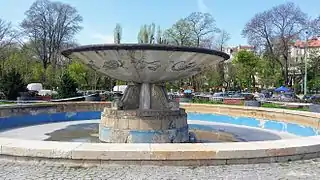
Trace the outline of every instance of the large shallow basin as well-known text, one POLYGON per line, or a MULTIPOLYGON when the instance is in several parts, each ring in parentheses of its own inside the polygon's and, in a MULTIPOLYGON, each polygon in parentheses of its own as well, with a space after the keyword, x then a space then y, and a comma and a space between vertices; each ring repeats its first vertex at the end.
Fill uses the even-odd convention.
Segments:
MULTIPOLYGON (((0 137, 0 158, 10 158, 28 160, 42 160, 65 165, 71 164, 96 166, 106 164, 141 164, 164 165, 209 165, 270 162, 281 162, 295 160, 315 158, 320 156, 320 136, 318 136, 320 114, 316 113, 286 110, 248 107, 215 105, 193 104, 183 104, 182 106, 189 114, 189 119, 205 121, 212 119, 217 122, 224 122, 241 125, 292 133, 302 137, 296 137, 276 140, 262 141, 238 142, 214 143, 138 143, 133 144, 70 142, 61 142, 19 139, 12 137, 0 137), (219 118, 221 115, 228 115, 224 118, 219 118), (238 118, 230 118, 230 116, 236 117, 238 118)), ((0 109, 0 126, 5 129, 21 127, 31 125, 67 121, 78 121, 92 119, 98 119, 103 108, 110 105, 110 103, 92 102, 74 102, 70 103, 57 103, 2 106, 0 109)))
POLYGON ((112 78, 130 82, 143 83, 153 83, 176 80, 197 74, 206 67, 220 62, 224 60, 229 59, 229 55, 222 52, 208 49, 162 45, 138 44, 121 44, 119 45, 99 45, 81 46, 63 51, 62 54, 67 57, 76 57, 92 68, 112 78))

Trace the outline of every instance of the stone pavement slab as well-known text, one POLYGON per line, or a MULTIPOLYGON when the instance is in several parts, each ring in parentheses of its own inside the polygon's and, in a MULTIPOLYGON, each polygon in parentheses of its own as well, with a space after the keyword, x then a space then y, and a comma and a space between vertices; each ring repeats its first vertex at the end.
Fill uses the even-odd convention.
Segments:
POLYGON ((320 159, 297 161, 286 163, 256 164, 220 166, 185 167, 167 166, 119 166, 87 167, 89 168, 75 166, 71 167, 65 166, 57 166, 36 162, 17 161, 2 159, 0 161, 0 180, 46 180, 50 179, 54 180, 58 179, 65 180, 74 179, 78 180, 89 179, 98 180, 102 179, 111 180, 166 180, 239 180, 292 180, 301 179, 314 180, 319 179, 320 173, 320 159))

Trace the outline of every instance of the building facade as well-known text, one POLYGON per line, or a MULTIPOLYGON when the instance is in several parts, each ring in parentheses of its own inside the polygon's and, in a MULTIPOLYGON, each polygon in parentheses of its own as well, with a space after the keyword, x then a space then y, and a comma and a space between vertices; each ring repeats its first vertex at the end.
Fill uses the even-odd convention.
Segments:
POLYGON ((320 56, 320 38, 319 36, 317 37, 313 37, 306 41, 297 40, 290 48, 289 74, 292 80, 292 84, 295 84, 297 80, 302 86, 304 71, 304 67, 306 63, 308 63, 310 55, 311 56, 317 54, 320 56))

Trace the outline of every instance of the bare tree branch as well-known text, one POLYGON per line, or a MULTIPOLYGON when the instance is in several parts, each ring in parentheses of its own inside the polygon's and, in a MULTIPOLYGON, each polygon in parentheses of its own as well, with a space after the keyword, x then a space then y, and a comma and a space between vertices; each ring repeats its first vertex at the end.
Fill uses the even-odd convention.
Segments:
POLYGON ((231 40, 230 39, 230 34, 225 30, 221 30, 219 34, 218 35, 218 36, 215 41, 215 46, 216 46, 218 50, 223 51, 226 45, 227 41, 231 40))
POLYGON ((250 44, 254 45, 257 47, 263 46, 267 55, 281 66, 283 76, 286 84, 289 82, 288 75, 289 53, 289 49, 292 44, 300 35, 302 31, 306 30, 307 26, 308 19, 306 14, 298 7, 294 4, 289 2, 274 7, 271 9, 261 13, 256 14, 246 25, 243 31, 243 36, 247 38, 250 44))
POLYGON ((21 24, 21 26, 25 33, 29 38, 33 46, 36 53, 43 63, 45 70, 50 62, 55 67, 59 58, 59 53, 61 49, 66 45, 63 44, 70 44, 73 40, 74 35, 81 30, 81 26, 78 24, 82 22, 82 17, 78 13, 76 9, 67 4, 59 2, 52 2, 48 0, 38 0, 33 3, 28 11, 26 11, 26 17, 21 24))

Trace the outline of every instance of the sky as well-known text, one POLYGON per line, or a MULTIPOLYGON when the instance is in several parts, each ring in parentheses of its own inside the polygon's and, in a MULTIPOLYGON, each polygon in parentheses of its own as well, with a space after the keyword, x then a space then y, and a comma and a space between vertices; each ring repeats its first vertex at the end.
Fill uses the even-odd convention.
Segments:
MULTIPOLYGON (((76 8, 83 18, 83 29, 77 34, 76 38, 79 43, 84 45, 88 44, 109 43, 113 43, 113 31, 117 22, 122 26, 122 43, 132 43, 137 42, 137 35, 141 25, 154 23, 164 29, 171 27, 176 21, 187 16, 193 12, 202 12, 211 13, 215 19, 217 28, 226 30, 232 36, 227 45, 233 46, 242 44, 243 46, 248 42, 241 36, 241 32, 246 23, 256 14, 277 5, 287 2, 287 0, 90 0, 59 0, 62 2, 67 3, 76 8)), ((0 0, 0 18, 7 21, 11 21, 14 26, 18 27, 20 22, 25 18, 24 14, 35 0, 0 0)), ((311 17, 315 17, 320 15, 319 6, 320 8, 320 0, 290 0, 296 4, 311 17)))

